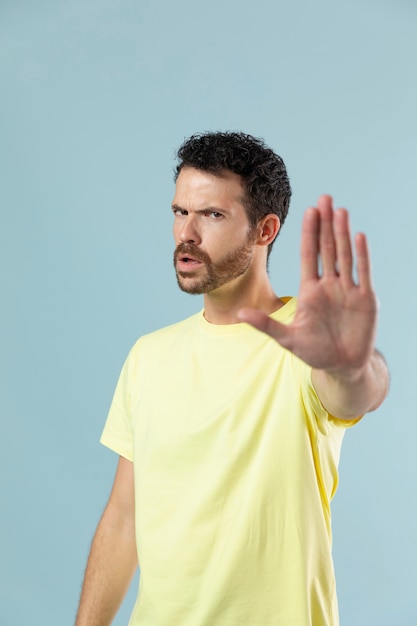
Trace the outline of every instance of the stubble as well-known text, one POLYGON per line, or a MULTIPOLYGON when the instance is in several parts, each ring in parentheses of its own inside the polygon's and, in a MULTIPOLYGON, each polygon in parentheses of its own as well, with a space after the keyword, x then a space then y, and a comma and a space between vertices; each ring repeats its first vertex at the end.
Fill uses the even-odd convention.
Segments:
POLYGON ((243 244, 223 257, 218 262, 213 262, 208 254, 193 244, 189 243, 182 243, 178 245, 174 253, 174 266, 176 271, 177 281, 181 290, 187 293, 197 295, 208 293, 217 289, 244 274, 249 267, 253 256, 253 249, 254 233, 251 231, 243 244), (200 265, 197 271, 182 272, 177 269, 177 261, 178 257, 188 254, 203 264, 206 270, 202 273, 200 265))

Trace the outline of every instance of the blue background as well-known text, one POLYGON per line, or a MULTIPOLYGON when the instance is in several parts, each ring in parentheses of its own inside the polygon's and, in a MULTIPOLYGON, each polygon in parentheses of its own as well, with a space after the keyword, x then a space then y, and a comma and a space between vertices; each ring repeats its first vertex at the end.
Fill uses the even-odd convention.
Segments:
MULTIPOLYGON (((0 0, 0 88, 1 446, 1 623, 7 626, 72 624, 90 540, 109 493, 117 457, 97 444, 122 362, 137 336, 200 310, 203 301, 178 291, 173 271, 170 204, 173 193, 174 149, 195 130, 240 129, 264 138, 286 161, 294 190, 291 213, 271 257, 270 274, 278 295, 296 294, 299 280, 299 236, 302 211, 326 191, 351 210, 353 229, 367 232, 372 249, 375 283, 381 304, 378 343, 391 365, 391 392, 385 405, 346 435, 341 464, 341 484, 333 505, 334 551, 342 626, 415 626, 417 618, 416 579, 416 400, 415 361, 417 334, 415 330, 416 290, 417 7, 413 0, 281 1, 214 0, 210 2, 141 0, 40 0, 36 2, 0 0)), ((135 593, 132 589, 114 624, 127 624, 135 593)))

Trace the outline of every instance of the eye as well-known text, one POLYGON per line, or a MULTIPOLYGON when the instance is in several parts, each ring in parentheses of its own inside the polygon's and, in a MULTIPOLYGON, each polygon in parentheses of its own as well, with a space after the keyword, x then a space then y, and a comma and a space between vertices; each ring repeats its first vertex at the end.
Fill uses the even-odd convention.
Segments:
POLYGON ((188 215, 188 211, 187 210, 176 207, 173 207, 173 212, 174 216, 180 217, 188 215))
POLYGON ((205 215, 214 219, 219 219, 224 216, 219 212, 217 211, 209 211, 205 212, 205 215))

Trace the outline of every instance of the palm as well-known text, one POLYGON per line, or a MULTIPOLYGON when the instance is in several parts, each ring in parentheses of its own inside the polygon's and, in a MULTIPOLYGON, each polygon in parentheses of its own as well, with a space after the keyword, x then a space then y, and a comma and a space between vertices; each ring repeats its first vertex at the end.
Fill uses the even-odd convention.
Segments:
POLYGON ((353 281, 353 256, 347 211, 341 210, 333 211, 331 197, 321 196, 317 209, 309 209, 306 213, 303 224, 301 251, 301 264, 302 274, 296 314, 291 325, 283 325, 259 312, 246 311, 242 318, 273 337, 280 343, 314 368, 337 372, 361 367, 367 360, 372 350, 375 336, 377 305, 375 295, 371 287, 369 255, 365 236, 361 234, 356 237, 358 284, 353 281), (321 259, 322 271, 321 276, 317 267, 321 259))
POLYGON ((361 293, 360 287, 356 286, 346 290, 340 284, 340 278, 322 278, 316 281, 312 281, 302 284, 299 295, 296 315, 293 323, 287 327, 287 332, 280 341, 286 347, 312 366, 318 369, 332 370, 342 368, 359 368, 368 358, 373 346, 376 312, 375 297, 361 293))

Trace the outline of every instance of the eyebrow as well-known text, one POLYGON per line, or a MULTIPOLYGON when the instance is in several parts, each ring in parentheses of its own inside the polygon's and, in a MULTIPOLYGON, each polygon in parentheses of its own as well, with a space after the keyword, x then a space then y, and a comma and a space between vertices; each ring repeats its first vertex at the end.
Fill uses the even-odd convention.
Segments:
MULTIPOLYGON (((214 206, 209 206, 202 209, 196 210, 195 213, 202 213, 206 212, 211 211, 222 213, 227 213, 227 209, 222 208, 214 206)), ((174 210, 189 211, 189 209, 186 209, 176 204, 172 204, 171 208, 174 210)))

